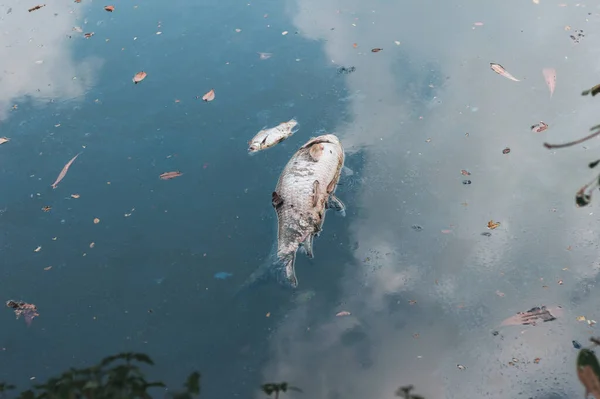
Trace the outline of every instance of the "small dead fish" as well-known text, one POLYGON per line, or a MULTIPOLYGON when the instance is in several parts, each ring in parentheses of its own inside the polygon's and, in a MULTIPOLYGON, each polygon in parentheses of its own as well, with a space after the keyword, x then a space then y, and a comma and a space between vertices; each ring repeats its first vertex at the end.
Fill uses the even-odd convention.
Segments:
POLYGON ((84 36, 85 38, 89 38, 93 36, 94 36, 94 32, 88 32, 90 33, 85 33, 84 36))
POLYGON ((531 131, 536 133, 540 133, 548 129, 548 124, 547 124, 542 121, 541 121, 537 124, 535 124, 531 126, 531 131))
POLYGON ((293 129, 296 127, 298 123, 294 117, 291 120, 281 123, 275 127, 261 130, 248 142, 249 146, 248 150, 251 154, 272 147, 286 139, 298 131, 293 129))
POLYGON ((113 12, 115 8, 114 6, 110 5, 106 6, 105 5, 104 9, 109 12, 113 12))
POLYGON ((375 53, 379 52, 383 50, 383 48, 374 48, 371 50, 374 54, 375 53))
POLYGON ((162 180, 167 180, 175 178, 180 176, 184 173, 182 173, 179 171, 173 171, 171 172, 167 172, 163 173, 158 177, 162 180))
POLYGON ((505 68, 499 64, 495 63, 490 63, 490 67, 493 71, 502 76, 509 79, 518 82, 521 81, 517 79, 505 70, 505 68))
POLYGON ((4 144, 10 141, 10 138, 4 137, 0 137, 0 145, 3 144, 4 144))
POLYGON ((551 98, 555 89, 556 83, 556 70, 552 68, 544 68, 542 71, 545 81, 550 91, 551 98))
POLYGON ((69 161, 63 168, 59 174, 55 182, 51 185, 53 189, 55 189, 60 181, 65 177, 71 165, 75 160, 81 153, 82 152, 80 152, 69 161))
POLYGON ((347 316, 351 315, 351 313, 347 311, 341 311, 337 313, 336 316, 339 317, 347 316))
POLYGON ((309 140, 292 157, 285 167, 280 176, 275 190, 272 194, 272 205, 277 215, 278 224, 277 245, 277 272, 282 281, 293 287, 297 287, 298 283, 295 272, 296 251, 302 246, 309 258, 313 258, 313 238, 322 231, 326 209, 334 209, 344 214, 345 206, 334 194, 340 177, 344 162, 344 150, 338 138, 332 134, 326 134, 309 140), (322 147, 315 152, 315 146, 322 147))
POLYGON ((40 4, 42 5, 37 5, 27 10, 29 11, 27 12, 31 12, 41 9, 43 6, 44 8, 46 4, 40 4))

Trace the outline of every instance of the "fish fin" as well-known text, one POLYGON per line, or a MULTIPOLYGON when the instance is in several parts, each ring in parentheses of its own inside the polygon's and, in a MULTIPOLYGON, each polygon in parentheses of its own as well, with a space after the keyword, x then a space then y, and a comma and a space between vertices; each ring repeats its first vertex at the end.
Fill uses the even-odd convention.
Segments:
POLYGON ((280 208, 283 205, 284 201, 276 191, 275 190, 272 194, 272 205, 276 210, 280 208))
POLYGON ((313 183, 313 194, 312 192, 313 197, 313 201, 312 206, 315 207, 317 206, 319 198, 319 181, 317 180, 316 179, 313 183))
POLYGON ((342 201, 333 194, 331 194, 328 199, 326 206, 327 209, 332 209, 338 212, 343 216, 347 215, 346 214, 345 210, 346 208, 342 201))
POLYGON ((279 283, 293 288, 297 288, 298 282, 295 271, 296 252, 295 252, 279 260, 275 270, 276 272, 277 279, 279 283))
POLYGON ((267 140, 268 136, 267 134, 263 140, 262 140, 261 144, 265 144, 267 140))
POLYGON ((270 281, 276 280, 282 288, 297 287, 297 281, 294 269, 295 257, 295 253, 291 254, 283 259, 278 258, 277 253, 277 243, 275 243, 272 248, 268 256, 258 268, 252 272, 242 285, 237 289, 233 296, 234 299, 240 299, 242 295, 249 294, 255 289, 266 284, 270 281), (288 267, 291 272, 288 278, 288 267))
POLYGON ((313 246, 313 242, 314 234, 309 234, 304 242, 301 243, 301 247, 309 258, 314 258, 313 246))
POLYGON ((345 177, 348 177, 354 175, 354 171, 348 167, 347 166, 343 166, 341 170, 341 175, 345 177))
POLYGON ((337 179, 334 178, 328 185, 326 191, 328 192, 326 193, 332 194, 334 190, 337 185, 338 182, 337 179))

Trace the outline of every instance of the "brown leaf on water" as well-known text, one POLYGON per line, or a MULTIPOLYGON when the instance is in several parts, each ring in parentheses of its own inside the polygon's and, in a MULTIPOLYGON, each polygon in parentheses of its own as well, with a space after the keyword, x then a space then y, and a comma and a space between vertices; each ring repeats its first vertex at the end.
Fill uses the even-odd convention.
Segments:
POLYGON ((371 50, 374 54, 375 53, 379 52, 383 50, 383 48, 374 48, 371 50))
POLYGON ((0 145, 6 143, 10 141, 10 139, 6 137, 0 137, 0 145))
POLYGON ((215 99, 215 93, 214 89, 212 89, 206 93, 202 98, 202 100, 207 102, 212 101, 215 99))
MULTIPOLYGON (((546 322, 556 320, 556 318, 545 305, 540 307, 535 307, 525 312, 519 312, 514 316, 508 318, 504 320, 501 324, 503 326, 528 325, 535 326, 537 322, 546 322)), ((559 306, 556 308, 552 308, 552 311, 559 315, 563 314, 559 306)))
POLYGON ((499 222, 495 222, 492 220, 490 220, 487 225, 488 229, 495 229, 500 226, 500 224, 499 222))
POLYGON ((158 177, 162 180, 167 180, 175 178, 181 176, 183 173, 179 171, 173 171, 171 172, 167 172, 163 173, 158 177))
POLYGON ((134 83, 135 84, 139 83, 147 77, 147 73, 143 71, 142 71, 135 74, 132 80, 134 83))
POLYGON ((22 315, 27 325, 31 325, 31 323, 35 317, 39 316, 39 313, 37 311, 37 307, 33 304, 29 304, 25 302, 10 300, 6 302, 6 306, 13 309, 17 319, 22 315))
POLYGON ((42 5, 37 5, 27 10, 29 11, 27 12, 31 12, 41 9, 43 6, 44 8, 46 4, 40 4, 42 5))
POLYGON ((106 6, 105 5, 104 9, 109 12, 113 12, 115 8, 114 6, 110 5, 106 6))
POLYGON ((541 121, 540 122, 531 126, 531 131, 536 133, 540 133, 548 129, 549 125, 542 121, 541 121))

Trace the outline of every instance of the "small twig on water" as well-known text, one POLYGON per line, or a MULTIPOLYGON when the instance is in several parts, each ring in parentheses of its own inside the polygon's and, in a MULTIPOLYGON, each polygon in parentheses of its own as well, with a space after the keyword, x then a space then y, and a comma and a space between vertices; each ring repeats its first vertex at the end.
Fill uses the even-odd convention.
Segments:
MULTIPOLYGON (((569 147, 574 145, 579 144, 597 136, 600 135, 600 129, 595 132, 581 139, 580 139, 570 142, 562 144, 554 144, 544 143, 544 147, 549 148, 547 149, 558 148, 562 148, 569 147)), ((600 126, 596 126, 591 129, 592 130, 598 128, 600 128, 600 126)))

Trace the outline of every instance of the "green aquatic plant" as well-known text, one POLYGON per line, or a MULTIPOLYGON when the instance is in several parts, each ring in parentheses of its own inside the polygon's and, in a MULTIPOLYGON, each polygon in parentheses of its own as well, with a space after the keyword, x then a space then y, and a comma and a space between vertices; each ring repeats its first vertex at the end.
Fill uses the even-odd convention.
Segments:
MULTIPOLYGON (((167 388, 163 382, 155 381, 151 382, 147 380, 140 366, 154 364, 149 356, 141 353, 122 353, 104 358, 100 363, 92 367, 76 369, 72 368, 58 376, 49 379, 44 384, 37 384, 16 396, 9 396, 18 399, 151 399, 152 397, 148 391, 153 388, 167 388)), ((194 372, 187 378, 183 390, 170 393, 169 397, 176 399, 191 399, 197 397, 200 393, 200 373, 194 372)), ((9 397, 8 392, 15 389, 14 385, 0 383, 0 397, 9 397)))

